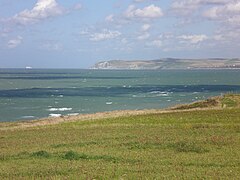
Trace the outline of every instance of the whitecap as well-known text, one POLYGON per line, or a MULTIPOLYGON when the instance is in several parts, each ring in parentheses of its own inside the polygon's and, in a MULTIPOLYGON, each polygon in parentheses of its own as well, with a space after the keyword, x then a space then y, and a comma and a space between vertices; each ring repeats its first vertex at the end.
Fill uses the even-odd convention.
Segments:
POLYGON ((62 115, 60 114, 49 114, 50 117, 60 117, 62 115))
POLYGON ((56 108, 52 108, 48 109, 48 111, 58 111, 58 109, 56 108))
POLYGON ((157 96, 169 96, 169 94, 167 93, 165 94, 157 94, 157 96))
POLYGON ((71 116, 76 116, 80 114, 78 113, 71 113, 67 115, 71 116))
POLYGON ((110 105, 114 102, 106 102, 107 105, 110 105))
POLYGON ((187 96, 185 94, 180 94, 179 96, 183 97, 187 96))
POLYGON ((48 111, 71 111, 73 109, 71 108, 52 108, 48 109, 48 111))
POLYGON ((152 94, 156 94, 156 96, 169 96, 169 93, 164 91, 153 91, 149 93, 152 94))
POLYGON ((63 97, 63 95, 59 95, 58 97, 63 97))
POLYGON ((22 116, 21 118, 27 119, 34 118, 36 116, 22 116))
POLYGON ((166 92, 158 91, 151 91, 150 94, 155 94, 164 93, 166 92))

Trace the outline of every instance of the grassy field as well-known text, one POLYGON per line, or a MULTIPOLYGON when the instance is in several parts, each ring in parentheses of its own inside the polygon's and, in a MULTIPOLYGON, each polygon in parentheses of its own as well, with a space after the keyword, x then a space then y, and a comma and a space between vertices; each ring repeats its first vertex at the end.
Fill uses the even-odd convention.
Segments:
POLYGON ((66 122, 54 125, 39 126, 22 128, 10 128, 6 129, 2 128, 6 123, 0 127, 0 179, 8 178, 13 179, 108 179, 217 179, 238 179, 240 176, 240 110, 239 105, 240 99, 240 95, 227 95, 221 98, 215 98, 215 104, 211 99, 208 104, 206 101, 190 105, 178 106, 177 109, 193 109, 188 111, 172 111, 156 114, 139 115, 72 122, 66 122), (211 109, 196 110, 193 108, 198 108, 215 107, 219 109, 211 109))

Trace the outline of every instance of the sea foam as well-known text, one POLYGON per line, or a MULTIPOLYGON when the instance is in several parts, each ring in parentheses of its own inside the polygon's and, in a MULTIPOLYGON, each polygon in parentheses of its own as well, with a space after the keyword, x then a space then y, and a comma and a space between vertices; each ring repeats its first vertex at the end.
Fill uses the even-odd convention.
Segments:
POLYGON ((22 116, 21 118, 27 119, 34 118, 36 116, 22 116))
POLYGON ((71 113, 67 115, 71 116, 76 116, 80 114, 78 113, 71 113))
POLYGON ((71 108, 51 108, 49 109, 47 110, 52 112, 55 111, 71 111, 73 109, 71 108))
POLYGON ((49 114, 50 117, 60 117, 62 115, 60 114, 49 114))

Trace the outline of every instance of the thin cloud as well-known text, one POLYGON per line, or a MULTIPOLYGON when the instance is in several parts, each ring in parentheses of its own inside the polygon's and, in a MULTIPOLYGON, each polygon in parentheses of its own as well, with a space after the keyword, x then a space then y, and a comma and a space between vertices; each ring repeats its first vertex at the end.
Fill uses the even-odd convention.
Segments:
POLYGON ((23 38, 20 36, 19 36, 14 39, 9 40, 7 43, 7 47, 10 49, 12 49, 18 47, 21 43, 22 45, 23 38))
POLYGON ((46 43, 42 43, 40 47, 40 49, 46 50, 49 51, 61 51, 63 49, 63 45, 61 43, 55 42, 44 42, 46 43))
POLYGON ((147 43, 146 45, 151 47, 152 46, 157 48, 161 48, 163 45, 162 41, 160 40, 154 40, 152 41, 147 43))
POLYGON ((225 4, 229 2, 229 0, 193 0, 186 0, 178 1, 180 0, 175 0, 171 5, 170 10, 175 14, 186 16, 187 15, 191 15, 189 14, 197 12, 202 6, 207 5, 221 5, 225 4))
POLYGON ((156 6, 158 5, 151 4, 142 8, 139 8, 133 4, 132 4, 128 6, 126 10, 119 14, 109 14, 109 15, 105 17, 105 21, 108 22, 115 23, 116 25, 120 25, 127 24, 131 22, 143 21, 144 22, 148 21, 155 20, 164 16, 164 14, 161 8, 162 7, 156 6))
POLYGON ((139 3, 140 2, 144 2, 146 0, 135 0, 133 1, 139 3))
POLYGON ((105 19, 105 21, 109 22, 113 22, 114 20, 114 16, 115 15, 112 14, 108 15, 105 19))
POLYGON ((101 32, 99 33, 94 33, 90 35, 90 39, 88 40, 93 41, 100 41, 112 39, 116 38, 122 34, 118 31, 114 31, 105 29, 101 32))
POLYGON ((192 44, 197 44, 203 41, 208 39, 208 37, 206 35, 202 34, 198 35, 183 35, 176 37, 181 40, 182 40, 183 43, 188 42, 192 44))
POLYGON ((73 8, 74 10, 78 10, 82 9, 82 4, 80 3, 76 3, 78 4, 75 4, 73 8))
POLYGON ((145 32, 146 31, 148 31, 151 27, 151 25, 149 24, 143 24, 141 28, 141 30, 145 32))
POLYGON ((129 6, 124 14, 124 17, 132 19, 130 18, 138 18, 153 19, 158 18, 163 16, 163 13, 160 7, 156 6, 153 4, 148 6, 147 6, 142 9, 138 8, 137 8, 133 5, 131 5, 129 6))
POLYGON ((144 32, 144 33, 138 36, 137 39, 140 40, 145 40, 149 38, 150 36, 151 35, 147 32, 144 32))

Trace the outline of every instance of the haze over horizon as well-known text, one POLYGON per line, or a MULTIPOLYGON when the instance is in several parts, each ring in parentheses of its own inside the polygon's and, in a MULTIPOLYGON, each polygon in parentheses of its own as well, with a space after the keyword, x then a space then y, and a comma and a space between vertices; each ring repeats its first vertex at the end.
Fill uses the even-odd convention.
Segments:
POLYGON ((0 68, 22 68, 28 66, 36 68, 86 68, 101 60, 110 60, 114 59, 135 60, 135 59, 146 60, 164 58, 168 57, 173 58, 232 58, 240 57, 240 0, 173 0, 169 1, 153 0, 111 0, 105 1, 93 0, 89 1, 83 0, 31 0, 27 1, 7 0, 0 0, 0 68))

